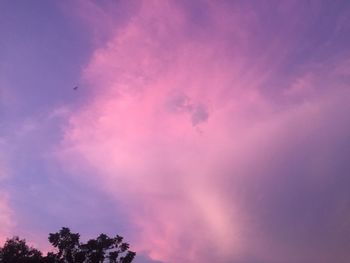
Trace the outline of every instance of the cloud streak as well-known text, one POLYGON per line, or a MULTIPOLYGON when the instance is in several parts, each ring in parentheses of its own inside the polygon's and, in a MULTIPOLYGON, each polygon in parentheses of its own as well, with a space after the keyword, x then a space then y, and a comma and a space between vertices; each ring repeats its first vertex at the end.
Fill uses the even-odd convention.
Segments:
MULTIPOLYGON (((4 242, 15 226, 15 220, 14 213, 11 208, 9 202, 9 197, 7 192, 4 186, 3 185, 4 181, 9 177, 9 170, 7 166, 3 157, 3 155, 0 151, 0 246, 4 242)), ((3 146, 5 144, 4 140, 1 140, 1 136, 0 139, 0 146, 3 146)))

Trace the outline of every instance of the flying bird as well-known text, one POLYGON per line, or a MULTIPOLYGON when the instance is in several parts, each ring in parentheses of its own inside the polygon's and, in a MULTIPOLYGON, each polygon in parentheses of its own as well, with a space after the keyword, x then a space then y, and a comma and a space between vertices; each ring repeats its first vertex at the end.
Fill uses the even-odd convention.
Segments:
POLYGON ((78 86, 74 86, 76 87, 72 88, 76 91, 78 88, 78 86))

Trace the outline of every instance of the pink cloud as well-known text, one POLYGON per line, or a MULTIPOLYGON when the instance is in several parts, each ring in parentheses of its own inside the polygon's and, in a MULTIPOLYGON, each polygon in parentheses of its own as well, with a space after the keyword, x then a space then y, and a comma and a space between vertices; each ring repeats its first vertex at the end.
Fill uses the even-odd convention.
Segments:
POLYGON ((2 243, 8 238, 11 231, 14 226, 13 217, 13 213, 8 203, 8 198, 6 194, 2 193, 0 196, 0 226, 1 224, 0 231, 0 244, 4 244, 2 243))
MULTIPOLYGON (((60 151, 60 157, 76 174, 81 169, 90 170, 86 177, 124 206, 137 232, 134 237, 137 250, 163 262, 210 262, 215 258, 219 262, 236 258, 250 251, 271 262, 280 262, 287 255, 295 252, 286 245, 278 243, 271 237, 271 242, 283 252, 269 251, 269 242, 260 246, 254 245, 250 235, 260 227, 254 214, 248 209, 249 202, 263 202, 266 197, 258 184, 264 177, 268 189, 273 189, 273 182, 281 177, 270 179, 268 172, 277 156, 288 156, 288 151, 311 136, 323 122, 332 121, 332 116, 328 115, 334 105, 349 94, 338 90, 319 95, 312 93, 307 101, 298 102, 284 110, 264 93, 264 84, 273 78, 277 79, 274 74, 286 52, 277 41, 272 43, 272 48, 260 57, 255 55, 254 45, 249 45, 252 55, 248 54, 244 45, 254 39, 250 30, 256 27, 256 19, 253 14, 229 16, 223 6, 212 6, 210 15, 214 26, 207 33, 217 34, 215 38, 204 41, 191 26, 188 18, 180 7, 167 1, 144 1, 136 15, 101 48, 96 50, 84 72, 83 79, 91 88, 91 102, 70 116, 60 151), (253 201, 244 188, 228 187, 235 184, 239 185, 245 180, 254 186, 253 201), (226 39, 225 34, 232 34, 232 38, 226 39)), ((314 84, 309 77, 295 78, 288 93, 301 93, 314 89, 314 84)), ((314 164, 314 169, 320 169, 321 164, 314 164)), ((327 180, 318 178, 314 181, 327 180)))
MULTIPOLYGON (((0 193, 0 245, 8 238, 15 225, 15 220, 12 209, 11 208, 9 204, 9 197, 7 193, 4 189, 0 188, 1 192, 0 193)), ((1 183, 9 176, 9 172, 8 169, 5 164, 0 155, 0 183, 1 183)), ((0 145, 2 145, 3 144, 0 139, 0 145)))

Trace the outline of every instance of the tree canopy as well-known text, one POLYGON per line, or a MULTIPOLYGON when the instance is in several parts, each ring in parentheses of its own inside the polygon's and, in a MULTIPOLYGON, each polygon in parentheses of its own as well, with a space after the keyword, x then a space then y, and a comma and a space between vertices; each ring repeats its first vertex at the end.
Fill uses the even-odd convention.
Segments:
POLYGON ((106 262, 113 263, 131 263, 137 254, 129 250, 129 244, 124 242, 122 237, 118 235, 114 237, 110 237, 105 234, 100 234, 97 238, 88 240, 86 243, 80 242, 80 233, 72 233, 70 229, 64 226, 62 229, 55 233, 50 233, 48 238, 53 247, 55 248, 56 252, 50 252, 45 256, 38 250, 27 245, 25 240, 18 237, 14 237, 6 241, 3 247, 0 247, 0 262, 3 263, 102 263, 106 262))

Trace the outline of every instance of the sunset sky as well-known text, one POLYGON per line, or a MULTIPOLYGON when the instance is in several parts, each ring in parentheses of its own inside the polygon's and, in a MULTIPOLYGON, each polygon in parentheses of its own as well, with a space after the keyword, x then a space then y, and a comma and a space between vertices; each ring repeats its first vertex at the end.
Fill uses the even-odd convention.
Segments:
POLYGON ((18 234, 34 246, 46 251, 50 249, 47 236, 65 226, 81 234, 83 241, 102 233, 123 235, 137 253, 136 263, 350 263, 350 0, 344 0, 102 0, 0 0, 0 245, 8 237, 18 234))

